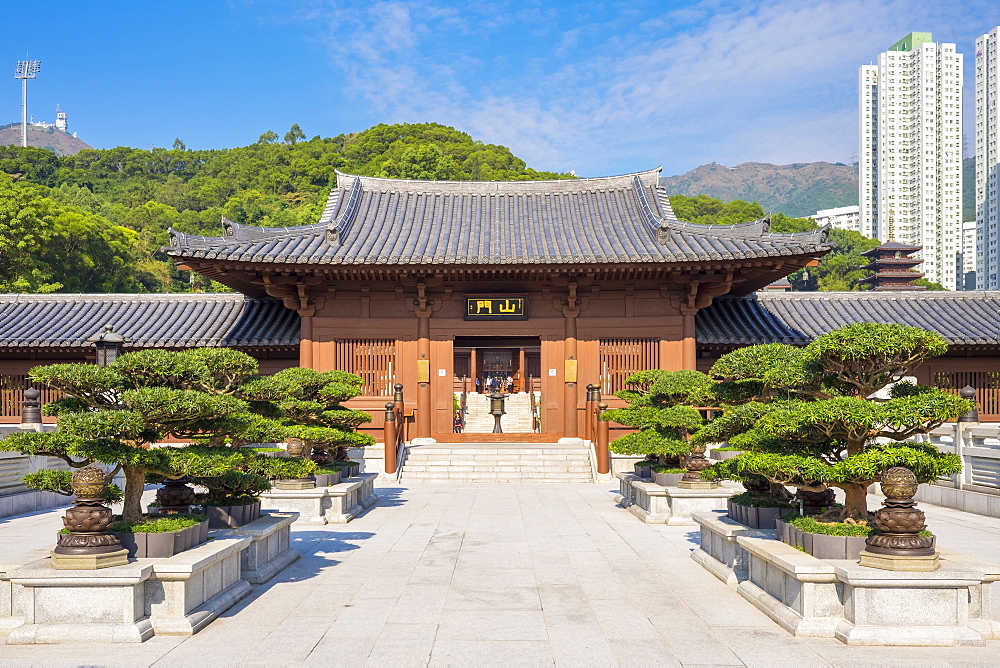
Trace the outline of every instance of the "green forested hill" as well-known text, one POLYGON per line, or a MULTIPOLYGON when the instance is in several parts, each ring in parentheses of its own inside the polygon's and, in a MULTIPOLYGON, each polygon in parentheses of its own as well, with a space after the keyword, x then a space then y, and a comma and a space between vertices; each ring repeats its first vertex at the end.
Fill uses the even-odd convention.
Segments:
POLYGON ((469 135, 439 124, 378 125, 359 133, 307 140, 296 124, 282 137, 268 131, 253 145, 231 149, 202 151, 186 150, 179 139, 172 148, 85 150, 64 158, 42 149, 0 145, 0 180, 0 291, 172 291, 212 289, 201 277, 178 272, 159 250, 168 241, 168 227, 192 234, 219 235, 221 216, 249 225, 290 226, 317 222, 337 170, 364 175, 425 179, 476 180, 509 180, 571 178, 567 175, 531 170, 506 147, 474 141, 469 135))

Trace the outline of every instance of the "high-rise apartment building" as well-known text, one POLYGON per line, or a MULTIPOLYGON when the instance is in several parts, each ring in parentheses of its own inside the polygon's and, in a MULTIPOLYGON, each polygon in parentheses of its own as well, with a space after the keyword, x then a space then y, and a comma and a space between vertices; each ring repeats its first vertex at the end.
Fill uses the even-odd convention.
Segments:
POLYGON ((961 156, 962 144, 962 59, 954 44, 935 44, 930 33, 911 33, 879 55, 878 64, 859 68, 859 192, 861 233, 887 242, 890 238, 921 248, 922 268, 927 278, 951 289, 964 288, 962 220, 961 201, 962 181, 961 156))
POLYGON ((860 207, 856 205, 820 210, 810 216, 816 223, 820 227, 828 225, 836 229, 840 229, 849 231, 860 232, 860 207))
POLYGON ((975 186, 976 229, 978 249, 977 284, 980 289, 996 290, 1000 289, 1000 181, 1000 153, 997 148, 1000 137, 1000 116, 998 110, 998 98, 1000 94, 1000 50, 997 45, 1000 40, 1000 26, 976 39, 975 76, 976 85, 975 112, 975 155, 976 159, 975 186))

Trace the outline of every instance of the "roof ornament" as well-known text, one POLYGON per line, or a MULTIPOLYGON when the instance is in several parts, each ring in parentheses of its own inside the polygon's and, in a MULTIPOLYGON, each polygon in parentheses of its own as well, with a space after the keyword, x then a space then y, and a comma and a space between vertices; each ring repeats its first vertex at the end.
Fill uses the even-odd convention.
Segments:
POLYGON ((667 221, 660 217, 652 206, 647 195, 644 184, 637 174, 633 179, 633 187, 645 217, 645 224, 655 235, 657 242, 663 244, 669 243, 671 239, 670 227, 667 221))
POLYGON ((889 218, 888 225, 889 229, 888 231, 889 237, 888 241, 895 241, 894 236, 894 220, 893 211, 891 208, 889 211, 889 218))
POLYGON ((771 232, 771 214, 767 213, 761 220, 761 226, 763 234, 767 234, 771 232))
POLYGON ((350 228, 360 207, 360 202, 362 193, 361 178, 356 178, 353 183, 348 194, 347 200, 340 216, 333 220, 328 227, 326 236, 326 240, 329 245, 339 245, 350 228))
POLYGON ((225 236, 231 237, 235 236, 235 223, 223 215, 221 219, 224 232, 225 236))

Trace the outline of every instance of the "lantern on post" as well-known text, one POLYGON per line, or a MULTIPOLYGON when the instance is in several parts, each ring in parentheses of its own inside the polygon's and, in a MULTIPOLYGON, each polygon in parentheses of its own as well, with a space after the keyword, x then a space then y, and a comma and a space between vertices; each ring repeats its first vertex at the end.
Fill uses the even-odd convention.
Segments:
POLYGON ((113 331, 113 326, 109 324, 104 326, 104 331, 87 338, 88 342, 94 344, 96 351, 96 362, 98 366, 105 367, 112 363, 119 355, 126 339, 113 331))
POLYGON ((501 420, 501 416, 505 414, 504 405, 506 396, 499 392, 495 392, 489 395, 490 403, 490 412, 494 417, 495 425, 492 433, 503 433, 500 422, 501 420))

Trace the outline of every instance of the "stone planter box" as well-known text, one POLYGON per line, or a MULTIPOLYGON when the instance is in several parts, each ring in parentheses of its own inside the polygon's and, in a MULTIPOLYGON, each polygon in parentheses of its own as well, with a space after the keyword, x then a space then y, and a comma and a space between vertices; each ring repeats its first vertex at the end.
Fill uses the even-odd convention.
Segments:
POLYGON ((327 474, 313 474, 313 478, 315 479, 315 487, 326 487, 338 484, 342 479, 342 471, 336 471, 338 472, 327 474))
POLYGON ((801 547, 806 553, 821 559, 842 559, 857 560, 861 551, 865 549, 866 538, 858 536, 836 536, 804 532, 790 524, 778 520, 777 533, 777 538, 783 542, 794 547, 801 547))
POLYGON ((176 532, 146 533, 135 533, 115 532, 123 547, 129 551, 128 558, 167 558, 201 544, 205 542, 208 536, 209 522, 206 520, 192 527, 176 532))
POLYGON ((692 513, 725 509, 727 498, 736 492, 728 488, 698 489, 691 490, 664 486, 643 480, 632 474, 622 473, 617 475, 621 491, 613 497, 617 503, 647 523, 656 523, 672 525, 691 526, 695 524, 691 517, 692 513))
POLYGON ((775 524, 778 519, 783 513, 788 512, 789 509, 749 506, 733 503, 730 499, 727 503, 728 512, 726 516, 751 528, 760 529, 775 529, 775 524))
POLYGON ((269 513, 250 523, 237 528, 218 531, 214 536, 226 536, 249 537, 252 541, 241 553, 240 569, 242 579, 252 584, 260 584, 266 582, 301 556, 296 550, 290 546, 290 527, 298 517, 298 513, 269 513))
POLYGON ((680 480, 684 474, 662 473, 653 472, 652 475, 653 482, 664 487, 676 487, 680 480))
POLYGON ((204 510, 209 522, 209 528, 213 529, 226 528, 234 528, 254 521, 260 517, 261 501, 259 500, 251 504, 228 506, 205 506, 204 510))
POLYGON ((641 465, 637 461, 634 466, 635 475, 640 478, 647 480, 652 479, 651 465, 641 465))
POLYGON ((986 640, 1000 638, 1000 622, 993 620, 989 586, 1000 577, 1000 566, 950 551, 941 551, 941 569, 930 573, 888 571, 860 566, 856 559, 819 559, 775 539, 775 531, 735 530, 732 521, 712 513, 699 513, 693 517, 701 528, 701 546, 691 556, 723 581, 736 585, 738 593, 795 636, 836 638, 850 645, 904 645, 927 646, 984 645, 986 640))
POLYGON ((6 570, 4 583, 10 587, 10 619, 20 623, 8 633, 7 644, 77 643, 86 642, 111 643, 134 643, 146 640, 153 635, 190 635, 197 632, 250 592, 250 584, 240 577, 240 555, 251 543, 251 537, 219 536, 214 540, 166 559, 135 559, 125 565, 89 571, 59 571, 52 569, 46 557, 6 570))
POLYGON ((347 523, 359 514, 376 503, 379 497, 374 493, 374 480, 377 474, 367 473, 341 482, 332 486, 301 490, 272 490, 261 495, 262 506, 267 510, 298 513, 298 522, 306 524, 322 525, 330 523, 337 524, 347 523))
POLYGON ((720 460, 724 460, 736 457, 742 454, 742 451, 732 451, 716 449, 710 449, 709 459, 720 460))

